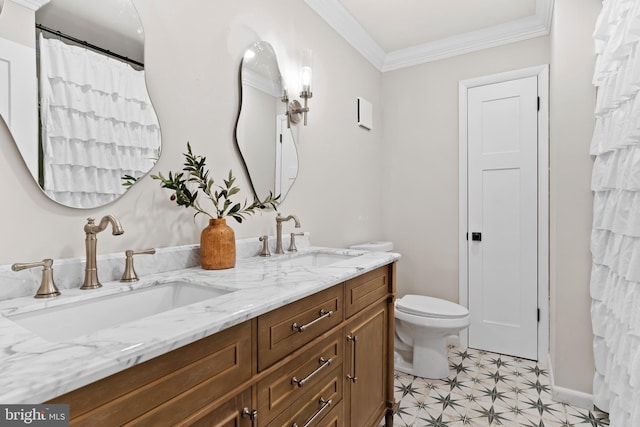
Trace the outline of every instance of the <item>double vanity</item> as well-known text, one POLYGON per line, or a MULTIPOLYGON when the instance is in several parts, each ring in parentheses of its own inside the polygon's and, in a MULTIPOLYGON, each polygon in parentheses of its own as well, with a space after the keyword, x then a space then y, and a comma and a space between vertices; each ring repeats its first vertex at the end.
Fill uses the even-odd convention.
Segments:
POLYGON ((393 387, 393 301, 395 294, 395 263, 399 254, 311 247, 306 236, 299 240, 300 251, 266 257, 257 256, 261 245, 257 238, 239 242, 236 268, 209 272, 192 265, 195 247, 182 247, 170 254, 160 249, 156 255, 141 257, 140 261, 158 256, 184 258, 183 265, 174 271, 156 271, 142 264, 139 281, 127 284, 103 280, 103 287, 95 290, 61 289, 62 296, 45 300, 23 297, 0 301, 0 363, 4 369, 0 381, 0 403, 68 403, 74 425, 125 425, 356 426, 377 426, 386 415, 389 426, 394 408, 393 387))

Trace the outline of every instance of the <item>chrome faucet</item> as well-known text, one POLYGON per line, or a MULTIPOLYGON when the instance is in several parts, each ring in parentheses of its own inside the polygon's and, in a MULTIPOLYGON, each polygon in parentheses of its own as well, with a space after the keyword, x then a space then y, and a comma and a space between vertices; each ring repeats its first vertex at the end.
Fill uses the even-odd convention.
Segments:
POLYGON ((301 227, 299 219, 294 215, 290 215, 286 217, 282 217, 279 212, 276 217, 276 247, 275 254, 285 254, 282 245, 282 222, 284 222, 293 219, 295 223, 295 228, 299 228, 301 227))
POLYGON ((83 227, 86 234, 85 242, 86 246, 86 256, 85 279, 83 284, 80 289, 94 289, 102 286, 99 281, 97 273, 96 250, 97 239, 96 235, 105 229, 109 223, 112 226, 112 235, 122 235, 124 232, 117 218, 110 215, 106 215, 101 220, 99 224, 95 225, 94 218, 87 218, 87 224, 83 227))

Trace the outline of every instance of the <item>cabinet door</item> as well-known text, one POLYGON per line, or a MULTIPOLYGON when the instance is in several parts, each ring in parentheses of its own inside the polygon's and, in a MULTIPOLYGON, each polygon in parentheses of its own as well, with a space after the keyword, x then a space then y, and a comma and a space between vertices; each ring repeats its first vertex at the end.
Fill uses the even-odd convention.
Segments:
POLYGON ((392 267, 389 264, 349 280, 345 284, 345 315, 347 318, 368 307, 372 304, 389 295, 392 291, 391 282, 390 277, 393 275, 389 272, 392 267))
POLYGON ((381 301, 352 319, 346 326, 345 377, 345 393, 348 399, 345 408, 349 426, 353 427, 362 426, 369 427, 378 424, 386 412, 387 400, 388 356, 388 307, 386 301, 381 301))
POLYGON ((247 389, 213 411, 206 412, 206 410, 201 411, 188 419, 178 424, 179 426, 202 427, 254 427, 257 417, 251 415, 252 411, 251 393, 251 389, 247 389), (252 418, 255 418, 254 423, 252 425, 252 418))

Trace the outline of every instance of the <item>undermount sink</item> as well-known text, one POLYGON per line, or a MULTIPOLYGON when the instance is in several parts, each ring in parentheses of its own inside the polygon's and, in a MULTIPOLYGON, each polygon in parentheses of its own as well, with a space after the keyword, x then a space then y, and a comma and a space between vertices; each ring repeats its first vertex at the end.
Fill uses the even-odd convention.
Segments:
POLYGON ((343 254, 335 253, 313 252, 309 253, 296 255, 282 260, 280 262, 289 266, 321 267, 330 265, 359 256, 360 254, 343 254))
POLYGON ((29 330, 48 341, 57 342, 71 339, 104 329, 114 327, 153 315, 229 293, 229 290, 219 289, 181 281, 174 281, 149 287, 67 304, 9 316, 8 319, 29 330))

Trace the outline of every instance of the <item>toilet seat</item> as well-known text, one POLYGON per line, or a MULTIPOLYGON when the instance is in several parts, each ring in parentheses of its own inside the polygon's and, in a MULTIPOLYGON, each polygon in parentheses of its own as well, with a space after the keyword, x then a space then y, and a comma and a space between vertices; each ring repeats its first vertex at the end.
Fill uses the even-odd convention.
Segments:
POLYGON ((468 309, 458 304, 446 300, 420 295, 406 295, 397 300, 395 306, 397 311, 414 316, 431 318, 446 319, 458 319, 463 318, 469 315, 468 309))

